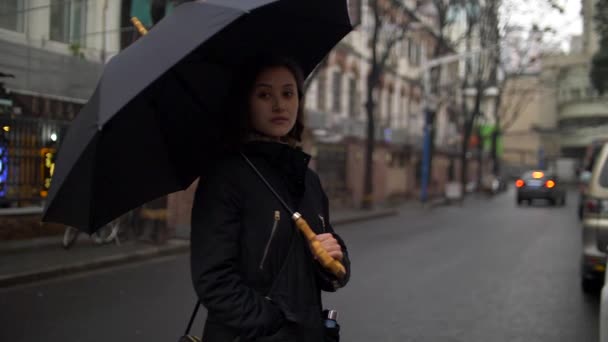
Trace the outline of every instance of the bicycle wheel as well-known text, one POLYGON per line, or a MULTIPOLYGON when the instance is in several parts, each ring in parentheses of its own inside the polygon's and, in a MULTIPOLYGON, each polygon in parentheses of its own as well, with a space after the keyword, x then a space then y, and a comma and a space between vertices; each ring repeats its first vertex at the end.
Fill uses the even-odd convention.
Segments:
POLYGON ((62 245, 64 249, 68 249, 74 244, 77 239, 79 234, 79 230, 75 228, 70 226, 66 226, 63 237, 62 241, 62 245))
POLYGON ((118 231, 120 227, 119 221, 118 219, 109 223, 95 232, 93 238, 96 243, 100 244, 109 243, 113 241, 117 237, 118 231))

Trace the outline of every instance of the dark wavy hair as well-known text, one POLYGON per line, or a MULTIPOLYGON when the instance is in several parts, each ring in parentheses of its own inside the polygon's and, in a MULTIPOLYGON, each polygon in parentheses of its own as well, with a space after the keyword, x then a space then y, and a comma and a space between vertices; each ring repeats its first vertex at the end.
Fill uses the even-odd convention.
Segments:
POLYGON ((293 75, 296 82, 299 103, 296 122, 293 128, 285 137, 286 142, 293 146, 301 141, 304 128, 303 118, 304 114, 304 77, 302 69, 293 59, 282 56, 260 56, 241 66, 238 72, 234 75, 230 91, 227 96, 224 108, 223 123, 223 132, 222 143, 223 147, 229 150, 234 151, 238 150, 242 145, 246 143, 251 135, 256 133, 251 124, 251 116, 249 99, 254 88, 255 82, 258 77, 262 72, 271 68, 284 67, 288 69, 293 75))

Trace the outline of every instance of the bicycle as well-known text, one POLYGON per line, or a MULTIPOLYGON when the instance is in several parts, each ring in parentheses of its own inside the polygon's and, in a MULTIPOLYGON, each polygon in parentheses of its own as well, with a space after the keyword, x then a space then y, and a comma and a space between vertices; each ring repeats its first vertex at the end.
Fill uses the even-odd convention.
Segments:
MULTIPOLYGON (((90 235, 90 237, 94 243, 99 245, 106 244, 110 243, 114 241, 116 245, 120 245, 119 233, 121 229, 121 216, 101 228, 96 232, 90 235)), ((81 232, 76 228, 67 225, 63 235, 62 243, 63 249, 69 249, 74 245, 78 238, 81 232)))

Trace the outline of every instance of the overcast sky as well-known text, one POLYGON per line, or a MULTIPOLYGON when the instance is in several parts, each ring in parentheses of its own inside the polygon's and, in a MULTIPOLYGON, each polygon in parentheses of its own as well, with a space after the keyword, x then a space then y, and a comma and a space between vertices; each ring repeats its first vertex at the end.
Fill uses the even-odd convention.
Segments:
POLYGON ((558 42, 564 50, 569 48, 570 36, 582 33, 582 18, 580 14, 582 0, 556 0, 565 10, 563 14, 551 8, 548 4, 548 0, 511 0, 513 6, 510 10, 509 19, 509 23, 522 25, 528 27, 535 23, 542 27, 550 27, 554 29, 556 33, 547 38, 554 42, 558 42))

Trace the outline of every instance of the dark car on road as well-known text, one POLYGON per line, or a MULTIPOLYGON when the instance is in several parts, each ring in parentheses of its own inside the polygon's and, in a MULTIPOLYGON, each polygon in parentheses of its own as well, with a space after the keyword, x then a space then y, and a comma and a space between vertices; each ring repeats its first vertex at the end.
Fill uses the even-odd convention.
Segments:
POLYGON ((546 171, 536 170, 538 171, 529 171, 525 173, 516 181, 517 193, 517 204, 519 205, 526 200, 529 204, 534 200, 548 200, 551 205, 564 205, 566 201, 566 193, 555 175, 546 171))

